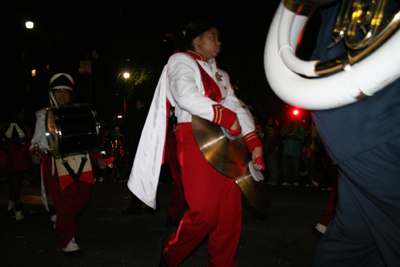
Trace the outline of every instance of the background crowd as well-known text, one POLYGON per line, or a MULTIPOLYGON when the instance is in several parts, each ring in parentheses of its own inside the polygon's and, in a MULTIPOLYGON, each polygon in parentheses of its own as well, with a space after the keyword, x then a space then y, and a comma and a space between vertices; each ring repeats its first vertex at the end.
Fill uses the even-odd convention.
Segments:
POLYGON ((276 118, 270 117, 264 126, 260 125, 257 126, 258 134, 263 143, 266 168, 264 172, 265 180, 268 185, 299 186, 318 186, 323 190, 331 188, 335 171, 331 169, 332 165, 331 161, 324 147, 318 134, 317 128, 311 119, 305 120, 293 117, 279 122, 276 118))

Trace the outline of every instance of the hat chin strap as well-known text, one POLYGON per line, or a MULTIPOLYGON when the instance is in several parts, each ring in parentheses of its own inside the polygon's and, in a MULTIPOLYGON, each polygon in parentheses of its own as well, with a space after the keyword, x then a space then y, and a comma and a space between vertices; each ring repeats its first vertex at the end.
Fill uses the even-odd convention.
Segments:
POLYGON ((50 89, 49 95, 50 99, 50 103, 53 108, 58 108, 58 105, 55 99, 52 91, 50 89))

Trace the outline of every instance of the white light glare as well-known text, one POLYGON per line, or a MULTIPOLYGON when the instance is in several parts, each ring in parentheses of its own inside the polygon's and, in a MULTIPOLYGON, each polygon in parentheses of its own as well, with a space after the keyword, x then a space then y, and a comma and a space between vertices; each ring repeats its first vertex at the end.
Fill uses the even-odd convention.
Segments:
POLYGON ((28 29, 32 29, 34 27, 34 23, 31 21, 27 21, 25 24, 26 28, 28 29))

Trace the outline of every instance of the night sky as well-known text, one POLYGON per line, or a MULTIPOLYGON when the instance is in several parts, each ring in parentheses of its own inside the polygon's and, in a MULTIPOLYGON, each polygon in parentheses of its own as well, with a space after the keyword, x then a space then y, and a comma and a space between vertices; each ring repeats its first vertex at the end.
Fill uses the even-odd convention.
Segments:
MULTIPOLYGON (((75 92, 81 101, 91 103, 105 120, 112 120, 113 107, 122 105, 121 99, 115 96, 118 73, 136 64, 143 64, 151 67, 156 73, 161 71, 169 56, 174 52, 173 43, 167 34, 175 34, 180 31, 190 22, 197 19, 209 20, 219 28, 222 42, 222 50, 217 59, 219 67, 227 71, 231 77, 231 82, 239 88, 236 92, 237 96, 254 108, 253 113, 263 124, 270 115, 279 117, 284 105, 269 88, 264 72, 263 61, 263 52, 269 25, 280 1, 276 0, 260 1, 146 1, 26 1, 11 1, 1 8, 1 63, 2 121, 10 106, 18 103, 24 106, 28 120, 32 118, 35 110, 48 106, 48 81, 52 74, 60 71, 69 73, 74 77, 76 84, 75 92), (92 74, 78 74, 79 60, 90 60, 92 64, 92 74), (37 22, 35 29, 29 30, 23 25, 27 19, 37 22), (37 76, 32 78, 29 71, 37 68, 37 76), (49 64, 49 71, 45 68, 49 64)), ((128 100, 128 110, 133 104, 128 100)))

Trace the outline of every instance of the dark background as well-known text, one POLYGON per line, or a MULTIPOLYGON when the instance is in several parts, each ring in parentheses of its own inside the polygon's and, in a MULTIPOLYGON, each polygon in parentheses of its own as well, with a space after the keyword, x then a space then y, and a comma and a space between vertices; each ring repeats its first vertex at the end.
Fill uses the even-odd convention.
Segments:
MULTIPOLYGON (((190 22, 196 19, 203 19, 211 21, 219 28, 222 42, 222 50, 217 59, 219 67, 227 71, 236 90, 236 95, 252 108, 253 114, 263 126, 270 115, 276 117, 280 120, 286 119, 291 108, 278 99, 270 88, 265 76, 263 62, 264 46, 270 23, 280 1, 276 0, 260 1, 100 1, 17 1, 5 3, 1 10, 1 30, 2 42, 0 55, 1 69, 1 121, 5 120, 12 107, 20 104, 25 108, 27 121, 33 126, 35 110, 49 106, 48 95, 48 82, 53 73, 66 72, 72 75, 75 80, 75 95, 80 103, 91 103, 110 127, 119 126, 115 116, 123 113, 123 94, 115 95, 118 90, 127 85, 117 76, 125 70, 133 70, 140 68, 151 69, 152 80, 156 80, 168 58, 174 51, 173 44, 174 35, 180 31, 190 22), (91 62, 91 73, 78 74, 79 61, 87 60, 91 62), (28 19, 35 22, 35 28, 31 30, 26 29, 24 24, 28 19), (31 69, 37 69, 36 77, 31 77, 31 69)), ((134 95, 126 94, 128 114, 134 107, 134 95)), ((140 89, 150 95, 154 89, 154 81, 140 89)), ((306 46, 308 52, 312 46, 306 46)))

